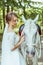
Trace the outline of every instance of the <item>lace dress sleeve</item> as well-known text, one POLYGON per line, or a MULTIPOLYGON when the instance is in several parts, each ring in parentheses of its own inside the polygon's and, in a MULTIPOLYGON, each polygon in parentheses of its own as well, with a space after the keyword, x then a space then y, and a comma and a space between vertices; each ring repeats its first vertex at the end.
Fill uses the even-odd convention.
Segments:
POLYGON ((20 36, 19 38, 19 35, 15 35, 15 44, 17 44, 19 40, 20 36))

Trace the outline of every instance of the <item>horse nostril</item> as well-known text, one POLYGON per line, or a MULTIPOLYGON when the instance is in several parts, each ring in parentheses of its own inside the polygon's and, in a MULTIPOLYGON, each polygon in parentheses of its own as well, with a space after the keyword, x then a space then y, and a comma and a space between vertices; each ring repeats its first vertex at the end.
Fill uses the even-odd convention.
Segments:
POLYGON ((27 54, 29 54, 29 51, 26 51, 27 54))
POLYGON ((30 53, 34 56, 35 55, 35 51, 33 51, 30 53))

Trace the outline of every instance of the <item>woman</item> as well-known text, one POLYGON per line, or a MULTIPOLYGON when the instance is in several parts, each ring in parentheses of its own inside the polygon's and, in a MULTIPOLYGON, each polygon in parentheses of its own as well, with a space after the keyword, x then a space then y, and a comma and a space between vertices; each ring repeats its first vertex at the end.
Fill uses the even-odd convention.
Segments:
POLYGON ((6 24, 3 36, 2 45, 2 54, 1 65, 22 65, 20 61, 19 52, 18 47, 19 49, 19 47, 22 43, 24 40, 24 35, 20 36, 22 37, 17 36, 15 32, 13 30, 15 26, 16 28, 17 20, 17 15, 13 12, 9 12, 6 16, 6 24))

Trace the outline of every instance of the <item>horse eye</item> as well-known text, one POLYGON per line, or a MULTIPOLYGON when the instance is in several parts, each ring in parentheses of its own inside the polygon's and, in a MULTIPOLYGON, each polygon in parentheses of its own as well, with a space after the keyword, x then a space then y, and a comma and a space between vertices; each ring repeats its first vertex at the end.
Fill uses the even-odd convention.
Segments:
POLYGON ((25 38, 26 37, 26 33, 24 33, 25 38))

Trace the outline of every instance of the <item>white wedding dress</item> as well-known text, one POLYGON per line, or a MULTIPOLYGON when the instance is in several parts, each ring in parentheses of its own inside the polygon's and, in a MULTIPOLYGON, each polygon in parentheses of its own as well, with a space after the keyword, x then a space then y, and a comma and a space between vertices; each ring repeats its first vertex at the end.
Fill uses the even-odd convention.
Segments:
POLYGON ((1 65, 25 65, 25 62, 22 56, 19 52, 19 51, 18 47, 16 50, 12 51, 11 50, 14 46, 14 44, 18 42, 19 38, 13 31, 9 32, 8 31, 8 24, 6 24, 6 25, 3 36, 2 43, 2 54, 1 65))

